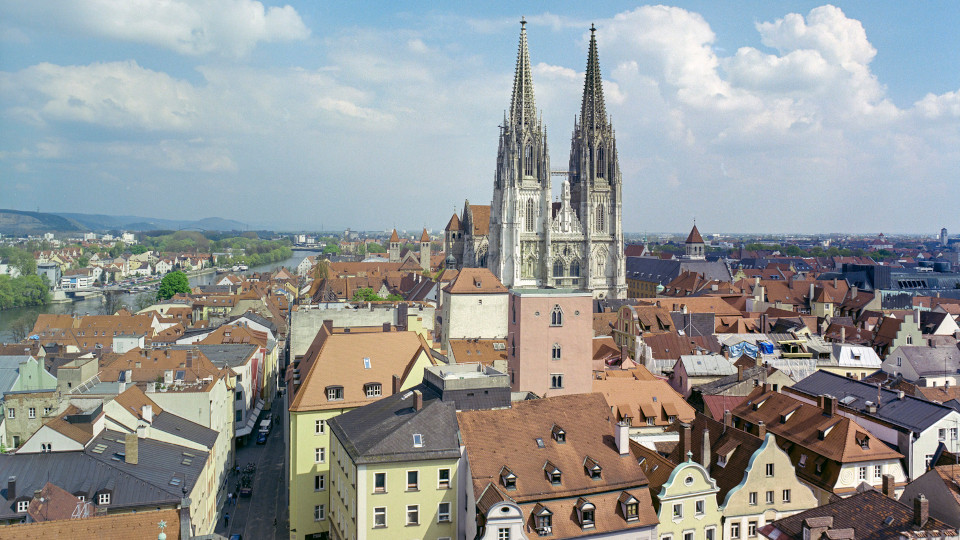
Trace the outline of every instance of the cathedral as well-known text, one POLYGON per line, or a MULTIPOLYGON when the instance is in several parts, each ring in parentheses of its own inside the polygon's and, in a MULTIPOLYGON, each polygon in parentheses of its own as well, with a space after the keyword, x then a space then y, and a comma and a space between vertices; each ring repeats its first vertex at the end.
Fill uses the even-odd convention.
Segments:
POLYGON ((591 31, 581 111, 574 124, 568 168, 564 171, 551 171, 545 126, 537 115, 525 23, 521 21, 520 40, 510 104, 501 126, 492 204, 487 206, 465 204, 462 217, 453 216, 445 230, 445 248, 448 264, 460 267, 488 267, 508 288, 549 287, 591 291, 596 298, 626 298, 625 261, 623 250, 621 179, 614 130, 606 114, 594 27, 591 31), (564 177, 558 201, 552 200, 552 179, 554 175, 564 177))

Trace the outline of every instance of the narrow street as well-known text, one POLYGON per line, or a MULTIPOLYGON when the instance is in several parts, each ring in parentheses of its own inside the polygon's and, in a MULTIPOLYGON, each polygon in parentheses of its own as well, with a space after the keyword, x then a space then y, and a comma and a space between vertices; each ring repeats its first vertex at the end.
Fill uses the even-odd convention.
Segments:
MULTIPOLYGON (((237 464, 242 468, 249 463, 257 464, 254 476, 252 497, 240 498, 232 505, 225 505, 221 511, 221 516, 215 532, 228 538, 233 534, 241 534, 244 540, 284 540, 288 539, 288 505, 284 477, 284 459, 283 432, 285 428, 281 409, 283 400, 275 400, 273 406, 273 410, 275 425, 264 445, 255 445, 256 434, 252 434, 248 443, 237 450, 237 464), (229 512, 229 525, 225 526, 223 516, 229 512)), ((232 472, 228 485, 230 490, 236 492, 236 486, 240 476, 232 472)))

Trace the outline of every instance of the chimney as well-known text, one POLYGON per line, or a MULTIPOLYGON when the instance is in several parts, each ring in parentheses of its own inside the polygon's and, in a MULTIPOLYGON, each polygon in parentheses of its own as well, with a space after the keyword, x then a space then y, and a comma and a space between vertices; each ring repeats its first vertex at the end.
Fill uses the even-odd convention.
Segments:
POLYGON ((929 519, 929 500, 921 493, 914 500, 914 526, 923 528, 929 519))
POLYGON ((392 394, 396 394, 399 392, 401 384, 400 383, 400 378, 398 375, 394 374, 392 378, 392 394))
POLYGON ((144 421, 148 423, 152 424, 153 420, 153 416, 152 405, 148 404, 142 406, 142 410, 141 415, 144 421))
POLYGON ((811 303, 811 306, 814 300, 815 288, 815 282, 811 282, 809 288, 809 303, 811 303))
POLYGON ((705 427, 703 431, 702 446, 702 450, 701 463, 703 467, 709 470, 710 465, 711 461, 711 454, 710 435, 709 428, 705 427))
POLYGON ((384 322, 382 325, 382 330, 385 334, 386 333, 391 331, 391 324, 388 322, 384 322))
POLYGON ((323 327, 327 329, 328 334, 332 334, 333 332, 333 322, 331 319, 327 319, 323 321, 323 327))
POLYGON ((831 417, 836 416, 838 411, 838 403, 835 397, 828 395, 824 396, 824 413, 831 417))
POLYGON ((817 398, 817 405, 820 409, 824 410, 826 409, 826 405, 825 401, 827 396, 823 394, 819 394, 817 398))
POLYGON ((619 454, 622 456, 629 454, 629 425, 624 421, 619 421, 615 427, 615 441, 619 454))
POLYGON ((16 497, 16 476, 10 476, 8 479, 7 496, 7 500, 10 501, 14 500, 16 497))
POLYGON ((725 427, 732 427, 733 424, 732 419, 732 414, 730 410, 725 410, 724 412, 723 419, 723 423, 725 427))
POLYGON ((820 540, 823 534, 827 532, 832 527, 833 521, 833 516, 824 516, 822 517, 815 517, 804 519, 802 523, 802 536, 803 540, 820 540))
POLYGON ((846 335, 845 327, 843 326, 841 326, 841 342, 842 344, 845 343, 845 333, 846 335))
POLYGON ((900 390, 898 393, 898 398, 899 400, 903 400, 905 396, 905 395, 904 391, 900 390))
POLYGON ((125 459, 125 463, 134 465, 138 464, 138 435, 136 432, 126 433, 124 439, 125 459))
POLYGON ((739 381, 743 381, 744 379, 744 370, 743 366, 738 364, 737 367, 737 376, 738 376, 737 380, 739 381))
POLYGON ((891 474, 884 474, 882 477, 882 494, 892 499, 896 499, 895 490, 895 485, 894 476, 891 474))
POLYGON ((413 408, 414 406, 415 411, 420 411, 423 407, 423 396, 420 390, 414 390, 413 395, 414 399, 414 403, 413 408))
POLYGON ((766 333, 768 330, 768 317, 766 313, 762 313, 760 316, 760 333, 766 333))
POLYGON ((690 423, 681 422, 680 426, 681 430, 679 443, 680 445, 680 459, 685 460, 688 453, 692 451, 692 432, 690 423))
POLYGON ((854 284, 851 288, 851 298, 856 299, 857 297, 858 291, 858 287, 855 285, 854 284))
POLYGON ((763 421, 759 421, 757 425, 758 437, 763 438, 765 438, 766 432, 766 426, 763 421))

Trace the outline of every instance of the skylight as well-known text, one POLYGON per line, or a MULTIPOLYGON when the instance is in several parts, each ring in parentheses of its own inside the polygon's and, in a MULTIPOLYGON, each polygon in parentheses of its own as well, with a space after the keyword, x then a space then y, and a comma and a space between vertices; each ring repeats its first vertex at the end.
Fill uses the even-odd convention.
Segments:
POLYGON ((544 442, 543 439, 538 437, 537 439, 536 437, 536 441, 538 448, 545 448, 544 442))
POLYGON ((364 369, 371 369, 371 361, 369 357, 364 357, 363 359, 364 369))
POLYGON ((423 441, 422 434, 418 433, 414 433, 416 434, 413 434, 413 441, 414 447, 419 448, 423 446, 423 441))

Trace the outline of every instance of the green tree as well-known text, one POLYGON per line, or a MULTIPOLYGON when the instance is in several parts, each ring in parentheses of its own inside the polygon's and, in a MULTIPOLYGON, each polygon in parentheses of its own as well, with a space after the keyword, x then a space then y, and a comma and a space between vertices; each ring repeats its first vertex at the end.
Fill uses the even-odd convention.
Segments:
POLYGON ((384 299, 375 293, 375 291, 371 288, 361 288, 356 290, 352 299, 355 301, 362 301, 366 302, 383 301, 384 299))
POLYGON ((26 339, 36 322, 37 316, 35 315, 26 314, 14 320, 10 325, 10 329, 14 342, 21 342, 26 339))
POLYGON ((135 255, 139 255, 147 252, 150 249, 146 246, 142 245, 137 244, 139 245, 135 245, 130 248, 131 253, 135 255))
POLYGON ((149 307, 153 305, 156 299, 148 293, 140 293, 135 299, 135 305, 138 312, 149 307))
POLYGON ((181 271, 173 271, 166 274, 162 279, 156 296, 157 300, 165 300, 171 298, 175 295, 181 293, 187 294, 191 291, 189 281, 185 273, 181 271))
POLYGON ((366 243, 368 253, 386 253, 386 249, 378 243, 366 243))
POLYGON ((328 244, 323 251, 324 254, 329 254, 340 255, 341 251, 338 245, 334 244, 328 244))

